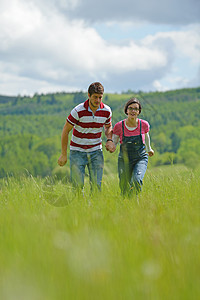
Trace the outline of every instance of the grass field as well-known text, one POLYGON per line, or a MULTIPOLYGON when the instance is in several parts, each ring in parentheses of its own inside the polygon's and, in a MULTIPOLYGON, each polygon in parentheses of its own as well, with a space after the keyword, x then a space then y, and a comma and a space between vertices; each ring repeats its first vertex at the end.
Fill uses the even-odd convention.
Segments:
POLYGON ((121 197, 118 185, 117 175, 104 176, 102 192, 90 195, 88 182, 86 181, 84 195, 77 195, 71 186, 63 181, 57 181, 53 178, 40 179, 29 176, 18 178, 8 178, 0 181, 0 299, 5 300, 98 299, 200 299, 200 183, 200 174, 198 170, 193 171, 183 167, 170 166, 161 168, 149 169, 145 176, 143 191, 138 198, 127 199, 121 197))

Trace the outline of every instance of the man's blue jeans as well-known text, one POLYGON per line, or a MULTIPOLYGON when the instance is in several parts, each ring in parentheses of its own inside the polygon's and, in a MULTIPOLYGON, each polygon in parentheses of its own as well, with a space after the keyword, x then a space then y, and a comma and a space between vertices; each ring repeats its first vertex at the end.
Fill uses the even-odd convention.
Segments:
POLYGON ((103 173, 104 160, 102 150, 98 150, 90 152, 85 152, 70 150, 70 177, 73 184, 78 187, 83 188, 84 184, 85 170, 86 165, 88 167, 89 175, 90 182, 92 186, 96 186, 100 189, 101 189, 101 185, 103 173))

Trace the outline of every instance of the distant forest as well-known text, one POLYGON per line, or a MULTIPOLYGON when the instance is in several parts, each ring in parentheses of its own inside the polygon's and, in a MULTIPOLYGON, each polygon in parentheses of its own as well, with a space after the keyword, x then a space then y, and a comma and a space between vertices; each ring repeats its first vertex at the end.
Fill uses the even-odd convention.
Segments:
MULTIPOLYGON (((32 97, 24 96, 11 97, 0 95, 0 178, 27 173, 33 176, 39 176, 43 177, 47 176, 56 175, 60 178, 69 174, 69 165, 61 168, 57 165, 57 160, 60 154, 61 147, 60 142, 62 129, 68 115, 73 107, 87 99, 87 93, 82 92, 68 93, 64 93, 44 94, 36 94, 32 97)), ((155 156, 150 159, 150 167, 171 164, 183 164, 191 168, 195 168, 200 167, 200 88, 183 89, 164 92, 155 92, 147 93, 130 91, 119 94, 104 94, 103 102, 107 104, 112 108, 113 116, 112 121, 113 125, 120 120, 125 118, 123 108, 126 101, 133 97, 137 97, 141 102, 143 108, 140 117, 146 120, 150 123, 150 134, 152 147, 155 151, 155 156)), ((105 172, 115 172, 117 163, 117 152, 113 154, 107 153, 104 149, 105 155, 105 172)), ((103 134, 103 147, 105 144, 105 137, 103 134)))

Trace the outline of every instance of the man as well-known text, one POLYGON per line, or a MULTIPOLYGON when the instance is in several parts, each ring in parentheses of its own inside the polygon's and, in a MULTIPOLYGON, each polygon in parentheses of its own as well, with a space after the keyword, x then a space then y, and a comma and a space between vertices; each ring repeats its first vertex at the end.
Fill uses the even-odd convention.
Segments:
POLYGON ((88 89, 88 98, 85 102, 78 105, 73 109, 68 117, 63 129, 61 139, 62 153, 58 160, 58 164, 61 166, 65 165, 67 161, 67 152, 69 132, 73 129, 70 145, 70 176, 73 183, 82 188, 84 185, 85 167, 88 167, 90 182, 92 185, 96 185, 100 190, 103 174, 103 166, 104 162, 102 150, 102 142, 101 138, 103 127, 104 127, 106 138, 107 136, 106 149, 112 153, 116 147, 112 141, 112 128, 111 119, 112 113, 110 107, 106 105, 102 102, 104 88, 100 82, 93 82, 88 89))

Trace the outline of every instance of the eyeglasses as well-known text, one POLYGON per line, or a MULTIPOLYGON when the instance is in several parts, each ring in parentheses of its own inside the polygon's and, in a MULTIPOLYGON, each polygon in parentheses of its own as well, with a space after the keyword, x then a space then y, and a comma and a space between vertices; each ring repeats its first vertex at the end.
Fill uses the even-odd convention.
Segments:
POLYGON ((138 110, 139 112, 139 108, 136 108, 128 107, 128 110, 132 112, 133 111, 137 112, 138 110))

